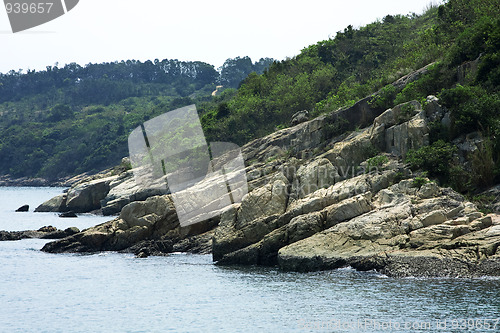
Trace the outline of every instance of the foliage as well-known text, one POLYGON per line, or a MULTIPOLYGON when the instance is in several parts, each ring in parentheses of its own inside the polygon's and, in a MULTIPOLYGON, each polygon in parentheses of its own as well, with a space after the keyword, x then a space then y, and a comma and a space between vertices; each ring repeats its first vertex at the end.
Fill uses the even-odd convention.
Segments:
POLYGON ((482 137, 482 141, 478 149, 474 154, 472 158, 472 172, 474 184, 479 188, 487 187, 492 184, 495 178, 495 167, 493 145, 492 141, 487 137, 480 136, 482 137))
POLYGON ((452 111, 452 117, 454 124, 454 136, 476 130, 480 130, 484 128, 493 128, 500 114, 500 94, 488 92, 486 89, 480 86, 467 86, 457 85, 456 87, 448 89, 444 89, 439 95, 442 104, 452 111))
POLYGON ((454 146, 441 140, 438 140, 431 145, 422 147, 417 150, 410 150, 405 157, 405 162, 408 163, 413 170, 422 170, 427 171, 429 175, 437 178, 446 183, 449 179, 450 164, 453 159, 453 155, 456 151, 458 149, 454 146))
POLYGON ((412 183, 413 186, 417 188, 421 188, 423 185, 428 183, 429 182, 427 178, 421 177, 415 177, 412 183))
POLYGON ((383 88, 371 99, 369 103, 371 107, 375 108, 379 108, 385 110, 392 107, 394 105, 394 101, 397 93, 397 91, 394 85, 390 84, 383 88))
POLYGON ((497 199, 494 195, 490 195, 483 194, 479 195, 471 196, 470 200, 475 203, 478 208, 478 210, 485 214, 489 214, 495 212, 492 208, 496 201, 497 203, 497 199))
POLYGON ((254 72, 258 74, 262 74, 275 60, 271 58, 262 58, 257 62, 253 63, 249 56, 245 57, 241 57, 231 58, 227 59, 223 65, 219 68, 220 76, 219 80, 220 84, 227 88, 237 88, 240 84, 250 73, 254 72))
POLYGON ((378 169, 379 168, 389 161, 388 157, 384 155, 378 155, 367 160, 367 167, 369 171, 378 169))
POLYGON ((398 123, 406 122, 406 121, 410 120, 414 113, 414 112, 416 109, 415 105, 411 103, 407 103, 400 106, 400 111, 398 115, 398 123))

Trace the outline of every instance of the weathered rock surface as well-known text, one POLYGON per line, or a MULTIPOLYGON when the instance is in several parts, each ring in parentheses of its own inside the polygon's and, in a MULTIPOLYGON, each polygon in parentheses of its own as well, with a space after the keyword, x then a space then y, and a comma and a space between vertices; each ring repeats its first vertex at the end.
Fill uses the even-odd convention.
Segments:
POLYGON ((361 270, 375 269, 388 275, 395 276, 475 276, 500 274, 500 251, 496 251, 500 243, 500 238, 494 237, 495 231, 492 227, 492 218, 479 213, 474 206, 448 189, 444 189, 430 198, 426 194, 425 199, 418 195, 423 192, 413 189, 410 182, 406 181, 380 191, 373 200, 374 209, 362 215, 329 228, 308 238, 279 249, 279 264, 282 269, 289 270, 306 271, 338 268, 350 265, 361 270))
POLYGON ((293 126, 306 121, 309 120, 309 115, 308 111, 304 110, 302 110, 292 115, 291 124, 293 126))
POLYGON ((108 178, 99 179, 77 185, 69 190, 67 194, 66 203, 67 209, 78 213, 90 212, 89 211, 100 209, 100 201, 106 197, 110 189, 109 183, 117 177, 106 177, 108 178))
POLYGON ((78 213, 86 213, 99 210, 105 216, 115 215, 119 214, 122 208, 131 202, 138 201, 143 201, 152 196, 167 194, 167 190, 143 188, 137 185, 133 176, 133 172, 129 170, 122 170, 117 174, 114 174, 118 172, 114 169, 99 174, 82 179, 75 183, 67 192, 57 196, 45 202, 36 208, 34 212, 63 212, 72 211, 78 213))
POLYGON ((219 227, 215 230, 213 242, 213 258, 219 264, 279 265, 284 270, 306 271, 338 268, 350 265, 361 270, 376 270, 392 276, 467 276, 500 275, 499 229, 492 222, 492 216, 485 216, 472 204, 450 189, 444 189, 431 182, 417 188, 408 169, 396 160, 411 150, 428 144, 428 124, 432 121, 440 121, 447 115, 434 96, 429 96, 425 110, 416 102, 406 103, 385 111, 374 119, 373 125, 358 131, 333 144, 331 148, 311 161, 295 163, 295 174, 285 167, 271 170, 282 175, 267 177, 269 183, 249 194, 239 206, 233 206, 222 215, 219 227), (275 211, 242 219, 242 207, 255 207, 254 202, 276 177, 286 177, 291 184, 285 213, 275 211), (359 169, 371 155, 374 147, 389 154, 390 161, 372 171, 359 169))

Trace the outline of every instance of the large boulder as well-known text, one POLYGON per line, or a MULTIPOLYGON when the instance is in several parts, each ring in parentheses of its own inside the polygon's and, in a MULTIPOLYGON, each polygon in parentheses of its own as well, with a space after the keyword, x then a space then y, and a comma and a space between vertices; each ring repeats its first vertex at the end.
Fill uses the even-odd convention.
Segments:
POLYGON ((133 175, 133 171, 128 171, 123 173, 109 184, 110 189, 106 196, 101 200, 100 204, 102 208, 102 214, 106 216, 119 214, 122 208, 128 204, 135 201, 143 201, 150 197, 155 196, 168 194, 166 189, 159 187, 145 188, 137 184, 133 175))
POLYGON ((64 193, 52 198, 38 206, 35 210, 35 212, 63 212, 67 211, 66 203, 67 195, 68 194, 64 193))
POLYGON ((66 208, 77 213, 84 213, 99 209, 101 208, 100 201, 106 197, 110 189, 109 183, 117 177, 115 176, 105 178, 83 183, 71 188, 67 193, 66 204, 66 208))
POLYGON ((327 158, 320 158, 312 162, 299 167, 295 172, 294 180, 292 184, 291 199, 295 199, 302 198, 315 191, 321 188, 327 188, 340 179, 340 177, 337 170, 327 158))
MULTIPOLYGON (((426 111, 422 110, 420 103, 412 101, 387 110, 375 119, 373 125, 370 130, 371 140, 372 144, 381 150, 392 154, 396 156, 405 156, 410 149, 416 149, 429 144, 428 124, 429 120, 426 111)), ((437 111, 431 110, 427 112, 433 117, 439 117, 437 111)))

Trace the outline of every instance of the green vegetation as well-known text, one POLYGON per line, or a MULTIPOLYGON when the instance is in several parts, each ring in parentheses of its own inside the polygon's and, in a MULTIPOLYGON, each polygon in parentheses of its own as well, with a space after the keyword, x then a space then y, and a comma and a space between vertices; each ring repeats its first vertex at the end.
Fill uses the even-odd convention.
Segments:
POLYGON ((409 164, 411 168, 415 170, 421 169, 428 172, 429 176, 438 178, 444 183, 448 182, 450 177, 449 173, 454 154, 456 152, 457 148, 451 144, 440 140, 438 140, 431 145, 422 147, 417 150, 412 150, 407 153, 405 161, 409 164))
POLYGON ((412 183, 413 186, 420 189, 421 187, 429 182, 428 179, 427 179, 423 177, 415 177, 412 183))
POLYGON ((493 208, 492 210, 492 206, 496 201, 497 203, 497 198, 493 195, 487 195, 481 194, 483 195, 478 195, 470 197, 469 199, 474 202, 477 206, 479 211, 480 211, 485 214, 489 214, 494 212, 493 208))
MULTIPOLYGON (((61 68, 55 66, 39 72, 29 71, 25 74, 13 71, 0 75, 0 173, 15 176, 38 176, 54 178, 90 171, 95 172, 118 164, 121 158, 128 155, 127 138, 131 131, 145 121, 176 108, 210 99, 212 91, 223 81, 232 84, 255 70, 262 72, 273 59, 262 59, 253 65, 249 57, 244 57, 245 63, 250 62, 250 67, 242 67, 240 59, 228 59, 219 74, 211 65, 199 62, 182 62, 177 60, 149 61, 127 61, 99 64, 89 64, 84 67, 72 63, 61 68)), ((233 89, 225 89, 220 100, 235 93, 233 89)), ((224 106, 219 104, 219 117, 226 116, 224 106)))
POLYGON ((389 161, 388 157, 384 155, 378 155, 367 160, 367 165, 368 171, 375 170, 378 168, 379 168, 389 161))

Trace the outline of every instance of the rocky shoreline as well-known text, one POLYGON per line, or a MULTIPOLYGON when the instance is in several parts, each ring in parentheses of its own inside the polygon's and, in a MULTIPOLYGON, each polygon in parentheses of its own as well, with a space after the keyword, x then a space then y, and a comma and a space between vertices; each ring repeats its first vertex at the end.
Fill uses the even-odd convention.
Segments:
MULTIPOLYGON (((96 209, 120 214, 116 219, 48 244, 41 250, 52 253, 109 251, 127 251, 143 257, 174 252, 211 253, 217 265, 254 265, 277 266, 284 270, 302 272, 333 269, 349 266, 361 271, 375 270, 389 276, 452 277, 500 276, 500 219, 498 214, 484 214, 472 203, 450 188, 442 188, 422 175, 414 174, 401 160, 408 150, 429 144, 429 124, 436 121, 449 127, 449 114, 434 96, 429 96, 424 106, 414 100, 387 110, 372 109, 368 98, 349 108, 303 122, 247 144, 242 149, 245 160, 249 192, 241 202, 221 209, 216 217, 190 226, 181 226, 170 194, 144 190, 136 187, 131 170, 124 170, 117 174, 105 174, 74 184, 66 194, 45 204, 44 209, 70 209, 78 212, 85 209, 96 209), (347 114, 349 132, 339 135, 332 131, 332 126, 347 114)), ((479 148, 472 134, 463 137, 457 145, 464 156, 479 148)), ((395 82, 399 89, 421 73, 424 69, 395 82)))

